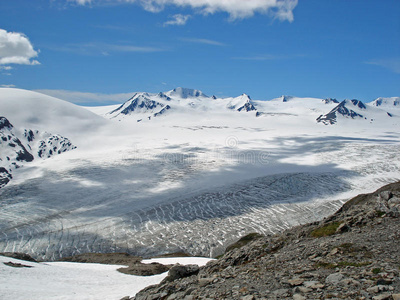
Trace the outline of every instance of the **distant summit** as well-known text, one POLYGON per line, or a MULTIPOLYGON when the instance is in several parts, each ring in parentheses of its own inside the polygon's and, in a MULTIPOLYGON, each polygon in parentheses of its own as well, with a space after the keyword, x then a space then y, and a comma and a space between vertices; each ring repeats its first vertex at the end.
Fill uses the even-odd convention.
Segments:
POLYGON ((392 97, 386 98, 380 97, 371 102, 371 105, 378 107, 385 108, 399 108, 400 110, 400 97, 392 97))
POLYGON ((282 102, 288 102, 295 97, 291 96, 285 95, 283 95, 279 98, 281 98, 282 102))
POLYGON ((203 97, 207 98, 209 97, 202 92, 203 91, 192 89, 179 87, 165 93, 168 97, 174 98, 180 98, 184 99, 191 98, 203 97))
POLYGON ((250 97, 246 94, 243 94, 240 96, 232 99, 227 106, 229 109, 234 110, 241 112, 246 112, 255 111, 257 110, 254 105, 250 97))
POLYGON ((327 98, 323 100, 322 101, 326 104, 335 103, 339 103, 339 101, 337 99, 333 98, 327 98))
MULTIPOLYGON (((133 97, 117 108, 109 113, 113 118, 121 114, 124 115, 129 115, 133 113, 157 113, 164 108, 164 104, 154 100, 150 98, 150 94, 146 93, 136 93, 133 97)), ((163 94, 160 97, 169 100, 168 97, 163 94)))
POLYGON ((326 125, 332 125, 336 123, 337 123, 339 115, 344 117, 353 119, 358 118, 364 118, 364 116, 358 112, 357 113, 358 109, 366 109, 365 105, 362 101, 354 99, 352 100, 345 100, 343 101, 328 113, 317 118, 317 122, 320 122, 326 125))
POLYGON ((214 116, 232 118, 239 112, 243 117, 261 117, 270 119, 277 117, 292 118, 296 117, 303 118, 309 118, 315 122, 326 125, 348 122, 344 120, 363 120, 363 122, 384 124, 390 116, 392 124, 397 124, 399 116, 400 97, 384 98, 379 98, 367 104, 357 99, 339 101, 334 98, 320 99, 322 98, 300 97, 285 95, 267 101, 263 100, 253 100, 248 94, 244 93, 237 97, 231 97, 219 98, 214 95, 209 97, 200 90, 178 87, 170 91, 154 93, 140 92, 136 93, 128 100, 120 106, 115 106, 107 113, 102 112, 102 116, 111 119, 131 121, 149 121, 155 118, 174 117, 178 121, 183 118, 200 116, 210 118, 214 116))

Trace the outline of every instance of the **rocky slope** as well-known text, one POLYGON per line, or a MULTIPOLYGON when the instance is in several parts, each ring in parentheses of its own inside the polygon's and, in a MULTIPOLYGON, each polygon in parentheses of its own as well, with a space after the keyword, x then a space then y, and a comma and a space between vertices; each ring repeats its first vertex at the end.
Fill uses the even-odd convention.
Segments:
POLYGON ((72 150, 76 148, 69 139, 60 135, 46 132, 41 132, 37 130, 25 129, 17 129, 11 124, 7 118, 0 116, 0 188, 4 187, 12 178, 11 174, 13 170, 21 167, 25 163, 31 162, 35 159, 44 159, 72 150))
POLYGON ((370 194, 360 195, 352 199, 333 215, 321 221, 293 228, 274 236, 249 235, 231 247, 224 256, 199 269, 189 267, 186 273, 180 265, 171 269, 169 279, 164 281, 159 285, 149 287, 136 294, 135 300, 165 299, 169 300, 180 299, 241 299, 245 300, 262 299, 400 299, 400 254, 400 181, 386 186, 370 194))

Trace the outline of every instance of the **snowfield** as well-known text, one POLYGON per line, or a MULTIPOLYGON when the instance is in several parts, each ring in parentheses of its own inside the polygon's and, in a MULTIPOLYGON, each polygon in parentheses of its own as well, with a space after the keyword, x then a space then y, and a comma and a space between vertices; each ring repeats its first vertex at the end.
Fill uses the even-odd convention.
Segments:
POLYGON ((77 148, 44 160, 36 159, 10 171, 14 178, 0 190, 0 252, 24 252, 44 261, 86 252, 124 252, 145 257, 181 251, 194 255, 213 257, 222 253, 227 245, 249 232, 273 233, 295 225, 320 219, 332 213, 351 197, 357 194, 372 191, 386 183, 400 179, 400 112, 397 105, 397 98, 381 98, 385 101, 364 104, 354 101, 339 101, 311 98, 282 97, 268 101, 256 101, 245 95, 234 98, 219 99, 207 96, 199 91, 181 89, 159 94, 138 93, 122 105, 98 108, 84 108, 50 97, 27 91, 0 88, 0 111, 15 127, 50 131, 68 138, 77 148), (331 111, 335 112, 333 124, 317 122, 318 117, 328 115, 331 111), (30 109, 20 114, 21 102, 30 109), (35 115, 35 121, 30 121, 30 114, 35 115), (63 111, 68 111, 68 119, 63 115, 63 111))
MULTIPOLYGON (((167 276, 168 272, 158 275, 144 277, 124 274, 117 271, 122 265, 109 265, 85 263, 53 262, 35 263, 2 256, 0 256, 0 283, 1 300, 36 299, 85 300, 100 299, 117 300, 127 296, 133 297, 138 292, 142 289, 150 285, 157 284, 167 276), (10 262, 23 265, 25 267, 15 267, 3 264, 10 262)), ((199 258, 174 258, 156 259, 157 262, 164 264, 196 264, 200 266, 204 265, 211 259, 199 258)), ((152 261, 143 263, 151 263, 152 261)))

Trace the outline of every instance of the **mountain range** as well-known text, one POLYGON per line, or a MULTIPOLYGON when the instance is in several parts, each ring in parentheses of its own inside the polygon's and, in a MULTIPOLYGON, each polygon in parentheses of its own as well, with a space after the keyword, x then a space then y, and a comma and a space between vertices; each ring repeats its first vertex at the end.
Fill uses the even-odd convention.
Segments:
POLYGON ((148 256, 176 252, 212 257, 223 253, 227 245, 249 232, 275 233, 289 227, 321 219, 331 213, 352 196, 400 179, 399 148, 400 137, 399 98, 379 98, 369 103, 360 101, 282 96, 268 101, 254 100, 247 94, 224 98, 206 95, 200 91, 181 88, 159 93, 136 93, 122 104, 99 107, 83 107, 35 92, 17 89, 0 88, 0 232, 0 252, 28 252, 36 258, 52 260, 85 252, 127 252, 135 255, 148 256))
MULTIPOLYGON (((301 108, 307 108, 311 111, 319 111, 322 113, 314 120, 318 123, 329 125, 337 124, 342 119, 346 119, 365 120, 369 122, 376 120, 384 123, 386 118, 396 118, 397 123, 400 110, 400 97, 384 98, 379 98, 369 103, 364 103, 357 99, 340 101, 330 98, 325 99, 309 98, 301 98, 290 96, 284 96, 268 101, 252 100, 249 95, 243 94, 237 97, 219 98, 215 96, 210 97, 198 90, 183 88, 177 88, 171 91, 154 94, 144 92, 140 93, 135 93, 132 98, 120 105, 107 111, 102 110, 101 115, 107 118, 120 120, 129 119, 133 119, 139 122, 157 117, 168 115, 174 112, 188 114, 210 114, 217 113, 228 114, 232 112, 250 113, 256 117, 269 116, 273 114, 285 114, 286 110, 291 110, 291 115, 296 115, 300 113, 306 113, 301 108), (296 106, 299 107, 296 113, 296 106)), ((100 108, 88 108, 94 112, 98 112, 100 108)))

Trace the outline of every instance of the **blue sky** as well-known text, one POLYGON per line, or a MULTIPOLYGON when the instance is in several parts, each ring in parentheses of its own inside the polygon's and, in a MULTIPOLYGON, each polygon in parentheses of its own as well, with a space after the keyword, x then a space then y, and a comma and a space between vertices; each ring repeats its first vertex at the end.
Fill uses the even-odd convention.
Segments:
POLYGON ((2 0, 0 6, 0 85, 33 90, 42 90, 74 102, 84 104, 98 104, 124 101, 126 96, 135 91, 157 92, 170 90, 178 86, 199 89, 209 95, 232 96, 247 93, 254 99, 271 99, 284 94, 289 95, 317 97, 355 98, 370 101, 378 97, 400 96, 400 0, 233 0, 228 4, 222 0, 164 0, 168 4, 162 7, 156 4, 163 0, 2 0), (18 41, 12 44, 11 36, 18 41))

